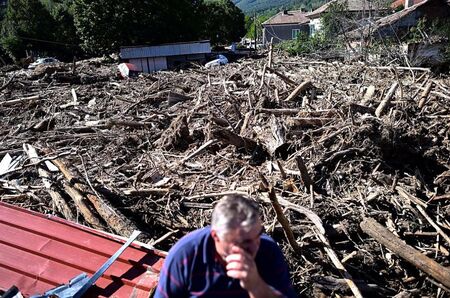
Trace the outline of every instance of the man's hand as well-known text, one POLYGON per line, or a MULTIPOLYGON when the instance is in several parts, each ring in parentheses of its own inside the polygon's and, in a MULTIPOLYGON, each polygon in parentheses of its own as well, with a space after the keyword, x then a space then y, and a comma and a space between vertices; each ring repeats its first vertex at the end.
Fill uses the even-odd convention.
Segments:
POLYGON ((259 274, 256 264, 253 257, 243 249, 239 247, 235 246, 232 249, 231 254, 226 257, 227 266, 226 264, 227 275, 232 278, 239 279, 241 287, 249 292, 250 297, 281 297, 280 293, 268 286, 264 281, 259 274))
POLYGON ((243 249, 234 245, 232 248, 231 254, 226 257, 227 266, 226 267, 228 276, 240 280, 241 287, 249 291, 250 291, 258 286, 262 280, 258 272, 256 264, 252 256, 243 249))

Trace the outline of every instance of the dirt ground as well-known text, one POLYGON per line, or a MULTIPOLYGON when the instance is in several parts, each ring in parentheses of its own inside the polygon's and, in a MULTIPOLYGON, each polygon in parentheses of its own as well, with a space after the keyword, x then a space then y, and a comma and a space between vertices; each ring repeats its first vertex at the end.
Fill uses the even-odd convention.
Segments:
POLYGON ((356 62, 336 62, 314 61, 275 55, 271 63, 266 57, 255 59, 249 58, 214 69, 195 67, 186 70, 141 74, 138 78, 120 79, 117 74, 117 65, 100 58, 55 66, 39 67, 34 70, 3 70, 0 75, 0 168, 0 193, 2 201, 48 214, 53 214, 93 227, 126 236, 135 228, 146 232, 144 240, 159 249, 168 250, 178 239, 191 230, 207 225, 213 205, 224 193, 239 193, 247 195, 260 203, 265 229, 281 245, 290 266, 293 284, 301 297, 341 297, 354 295, 358 290, 366 297, 447 297, 449 293, 450 203, 450 76, 443 74, 436 75, 426 69, 383 67, 356 62), (437 274, 420 267, 420 261, 437 266, 437 274), (398 245, 391 237, 404 241, 398 245), (288 224, 281 225, 284 215, 288 224), (374 219, 380 226, 372 225, 374 219))

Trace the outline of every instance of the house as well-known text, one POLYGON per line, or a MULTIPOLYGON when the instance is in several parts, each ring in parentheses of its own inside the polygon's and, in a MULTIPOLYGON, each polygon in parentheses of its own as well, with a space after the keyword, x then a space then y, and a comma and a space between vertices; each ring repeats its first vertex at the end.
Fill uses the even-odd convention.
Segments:
POLYGON ((381 2, 377 2, 366 0, 332 0, 313 11, 308 13, 300 10, 292 11, 284 11, 277 14, 262 24, 263 30, 263 45, 268 44, 273 37, 273 43, 278 43, 282 41, 295 39, 302 31, 310 37, 322 29, 321 19, 325 14, 333 11, 333 5, 340 5, 347 18, 357 22, 348 22, 345 30, 352 29, 359 26, 363 23, 380 17, 386 15, 389 11, 388 7, 382 5, 381 2))
MULTIPOLYGON (((44 293, 68 282, 82 273, 86 273, 91 276, 113 255, 119 250, 125 241, 121 237, 64 220, 54 216, 40 214, 26 209, 0 202, 0 294, 15 285, 24 297, 44 293)), ((146 244, 135 241, 123 251, 123 252, 89 289, 84 297, 114 297, 118 298, 141 297, 149 297, 157 286, 159 275, 166 253, 153 249, 146 244)))
POLYGON ((356 29, 346 34, 350 44, 353 49, 363 48, 374 42, 387 39, 392 39, 398 46, 399 54, 408 59, 408 64, 412 66, 422 66, 438 68, 446 64, 448 60, 445 53, 449 42, 448 38, 439 35, 439 31, 435 36, 430 36, 425 33, 418 32, 422 37, 423 41, 419 41, 411 42, 410 35, 411 28, 416 27, 422 20, 426 20, 426 24, 431 24, 437 20, 447 21, 450 17, 450 1, 446 0, 429 0, 421 1, 415 4, 416 0, 406 0, 404 9, 378 20, 372 24, 356 29))
POLYGON ((121 47, 120 54, 121 59, 136 66, 141 71, 147 73, 173 68, 183 64, 195 61, 202 62, 206 61, 206 55, 211 53, 211 46, 209 41, 203 41, 174 43, 151 46, 143 46, 121 47))
POLYGON ((321 30, 322 26, 321 18, 326 14, 333 11, 333 6, 342 6, 344 7, 343 11, 347 17, 347 18, 357 22, 353 23, 347 23, 348 27, 344 29, 346 30, 357 27, 362 23, 368 22, 370 20, 379 18, 389 13, 388 7, 384 6, 381 1, 357 0, 332 0, 306 15, 310 20, 310 34, 312 35, 321 30))
MULTIPOLYGON (((447 20, 450 16, 450 3, 446 0, 426 0, 410 6, 407 3, 406 8, 393 14, 380 19, 369 25, 359 28, 348 33, 347 37, 354 40, 365 39, 381 39, 389 37, 402 38, 412 27, 416 26, 421 19, 425 18, 429 21, 437 19, 447 20)), ((413 0, 407 0, 410 4, 413 0)))
POLYGON ((282 41, 291 40, 296 39, 298 35, 302 32, 309 35, 309 20, 306 13, 300 10, 292 11, 286 11, 286 10, 277 14, 266 21, 262 24, 263 30, 263 44, 266 45, 273 39, 273 43, 278 43, 282 41))

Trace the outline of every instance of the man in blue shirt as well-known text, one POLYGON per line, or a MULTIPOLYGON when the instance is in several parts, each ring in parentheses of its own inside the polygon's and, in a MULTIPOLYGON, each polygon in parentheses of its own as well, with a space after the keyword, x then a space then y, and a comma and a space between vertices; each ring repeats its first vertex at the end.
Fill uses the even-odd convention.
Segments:
POLYGON ((280 249, 273 239, 262 233, 262 226, 257 205, 252 201, 241 196, 233 196, 227 196, 220 200, 213 210, 211 226, 191 232, 176 243, 169 252, 161 271, 159 283, 154 297, 249 297, 253 298, 276 297, 297 297, 290 282, 288 267, 280 249))

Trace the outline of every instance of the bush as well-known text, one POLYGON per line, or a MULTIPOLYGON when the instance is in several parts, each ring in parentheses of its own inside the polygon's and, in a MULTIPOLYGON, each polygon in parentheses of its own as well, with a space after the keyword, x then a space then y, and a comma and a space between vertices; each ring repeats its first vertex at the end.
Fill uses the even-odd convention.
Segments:
POLYGON ((288 54, 293 55, 311 54, 328 49, 333 47, 325 37, 322 33, 317 33, 314 35, 309 37, 306 33, 302 32, 297 36, 297 39, 280 43, 278 46, 280 48, 287 52, 288 54))

